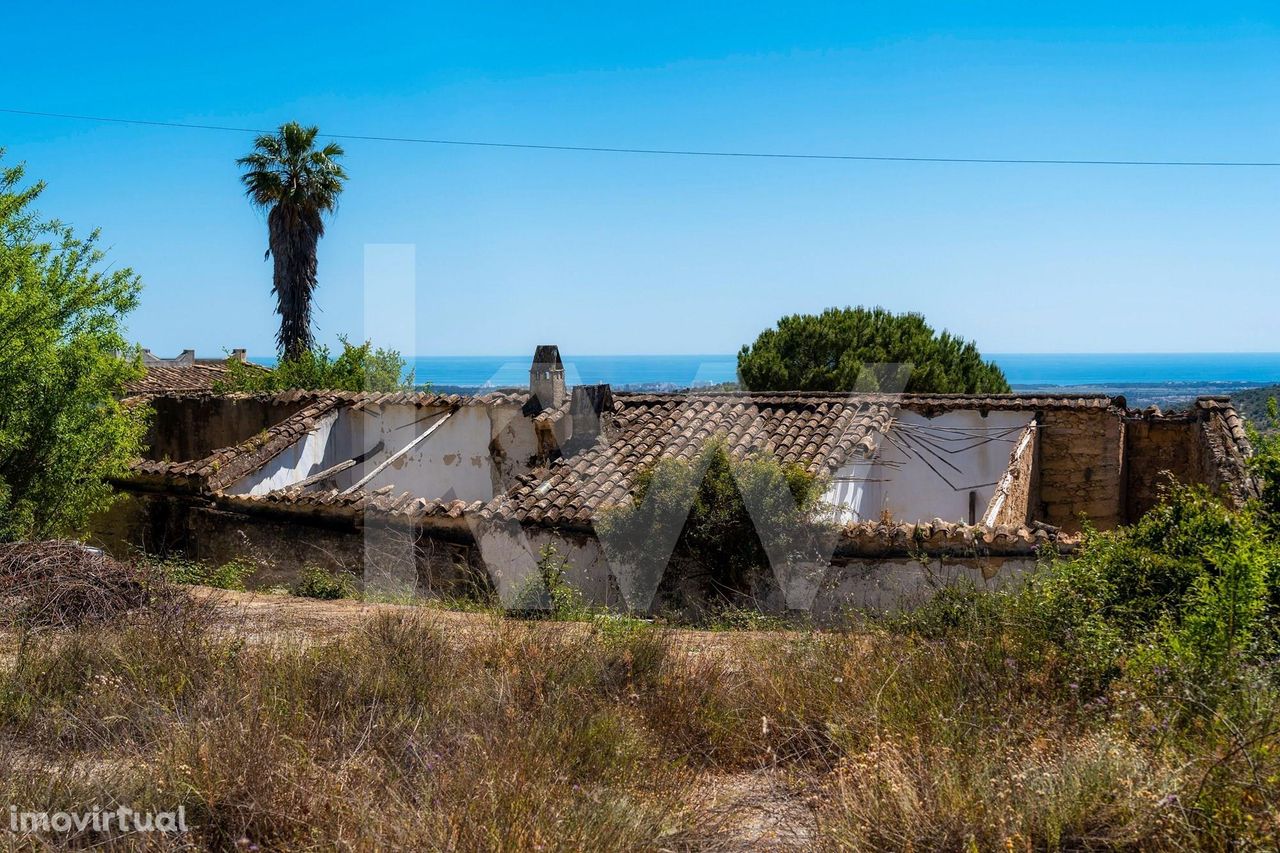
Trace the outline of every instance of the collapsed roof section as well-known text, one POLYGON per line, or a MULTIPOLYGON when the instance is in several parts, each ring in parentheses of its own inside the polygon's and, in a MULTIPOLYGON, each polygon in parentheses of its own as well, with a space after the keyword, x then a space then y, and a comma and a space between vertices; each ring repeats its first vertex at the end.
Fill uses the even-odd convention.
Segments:
POLYGON ((893 400, 867 400, 799 394, 751 396, 745 395, 617 394, 600 406, 592 405, 573 412, 573 446, 542 475, 527 478, 484 508, 483 515, 514 519, 521 522, 589 526, 598 509, 627 499, 641 470, 663 458, 693 459, 713 436, 723 440, 730 455, 740 459, 754 453, 770 454, 784 463, 801 465, 815 474, 830 475, 852 458, 871 459, 879 448, 880 438, 890 429, 897 407, 893 400))

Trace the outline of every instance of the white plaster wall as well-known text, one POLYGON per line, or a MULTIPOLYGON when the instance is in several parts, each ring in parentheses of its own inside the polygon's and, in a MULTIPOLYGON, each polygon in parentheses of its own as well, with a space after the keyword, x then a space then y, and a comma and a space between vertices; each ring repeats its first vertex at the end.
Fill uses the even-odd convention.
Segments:
POLYGON ((338 413, 334 412, 323 417, 313 430, 268 462, 264 467, 252 472, 226 489, 229 494, 261 495, 301 481, 311 474, 321 471, 328 465, 325 461, 330 451, 330 441, 339 418, 338 413))
POLYGON ((891 435, 904 443, 923 435, 948 452, 937 451, 959 471, 925 452, 927 463, 882 437, 878 461, 888 464, 871 467, 869 472, 859 471, 855 465, 841 470, 836 476, 864 477, 868 480, 859 491, 851 484, 844 488, 856 498, 856 509, 859 520, 876 520, 886 513, 896 522, 914 523, 938 518, 953 522, 969 521, 970 491, 976 491, 976 516, 980 519, 1009 463, 1009 457, 1020 437, 1020 430, 1033 419, 1033 412, 991 412, 985 417, 978 411, 949 412, 934 418, 903 410, 895 422, 891 435), (967 433, 936 432, 922 433, 912 431, 913 427, 971 430, 967 433), (982 436, 994 436, 1005 433, 1000 440, 979 443, 982 436))
POLYGON ((523 528, 517 524, 483 523, 474 529, 482 560, 502 602, 509 607, 516 602, 529 583, 533 583, 538 576, 537 564, 546 545, 553 545, 559 558, 565 560, 565 580, 582 592, 585 602, 609 606, 617 604, 617 596, 610 584, 610 572, 599 541, 593 537, 564 535, 556 531, 533 528, 523 528))
POLYGON ((531 472, 531 463, 538 452, 538 444, 532 418, 524 416, 520 406, 496 406, 489 409, 493 434, 502 450, 502 455, 495 460, 499 489, 504 491, 513 485, 518 477, 531 472))
POLYGON ((345 488, 360 480, 425 429, 447 410, 443 407, 419 409, 411 406, 393 406, 378 411, 360 410, 344 410, 334 432, 334 464, 369 452, 381 442, 382 449, 372 454, 363 462, 343 472, 338 479, 341 488, 345 488))
POLYGON ((544 547, 549 544, 554 546, 558 556, 566 561, 565 578, 582 593, 586 601, 600 605, 622 607, 615 585, 610 582, 611 570, 598 539, 594 537, 573 537, 563 536, 550 531, 534 529, 528 536, 533 553, 540 555, 544 547))
POLYGON ((978 589, 995 590, 1019 581, 1037 565, 1034 557, 1000 558, 978 558, 943 561, 935 558, 924 561, 904 557, 879 560, 871 559, 853 561, 846 565, 830 567, 823 586, 811 608, 816 617, 838 616, 845 609, 891 612, 916 607, 933 597, 941 588, 959 583, 973 583, 978 589))
MULTIPOLYGON (((958 583, 972 583, 980 589, 994 590, 1019 581, 1036 566, 1035 557, 980 557, 922 560, 905 557, 857 560, 825 569, 809 610, 819 620, 839 619, 846 610, 893 611, 915 607, 932 597, 943 587, 958 583)), ((566 578, 581 591, 586 603, 622 609, 626 608, 597 538, 571 536, 552 530, 495 524, 476 530, 484 562, 504 601, 513 601, 521 587, 537 574, 536 562, 544 546, 550 543, 567 563, 566 578)), ((767 609, 782 611, 788 604, 780 594, 760 603, 767 609)))
POLYGON ((826 503, 836 508, 835 522, 843 524, 867 519, 866 506, 878 499, 878 491, 872 491, 872 480, 879 475, 873 472, 881 470, 871 462, 860 461, 841 467, 833 477, 831 484, 823 498, 826 503))
MULTIPOLYGON (((416 496, 432 499, 489 500, 493 497, 493 468, 490 449, 491 425, 488 410, 483 406, 463 406, 450 415, 429 437, 374 477, 364 488, 371 491, 391 484, 395 495, 406 491, 416 496)), ((437 422, 442 412, 429 416, 429 411, 407 406, 385 407, 373 423, 366 423, 364 439, 368 446, 375 445, 380 438, 386 443, 385 450, 365 463, 365 471, 371 470, 437 422)))
MULTIPOLYGON (((523 416, 519 406, 486 407, 478 405, 458 407, 431 435, 372 479, 364 488, 370 490, 390 485, 396 494, 407 491, 417 496, 432 499, 489 500, 495 495, 495 485, 505 490, 517 476, 527 473, 538 448, 532 420, 523 416), (504 452, 495 460, 489 447, 495 433, 504 452)), ((383 447, 364 461, 334 477, 338 488, 347 488, 363 478, 439 420, 449 409, 406 406, 387 406, 379 411, 343 410, 330 417, 296 445, 228 490, 237 494, 261 494, 296 483, 317 472, 370 451, 381 442, 383 447)))

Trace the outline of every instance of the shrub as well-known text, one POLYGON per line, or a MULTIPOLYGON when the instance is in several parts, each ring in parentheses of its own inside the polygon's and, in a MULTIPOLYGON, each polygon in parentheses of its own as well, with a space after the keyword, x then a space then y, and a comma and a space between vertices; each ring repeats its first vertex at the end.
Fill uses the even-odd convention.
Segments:
POLYGON ((822 537, 830 532, 822 499, 826 482, 796 465, 787 465, 764 453, 734 461, 723 438, 709 440, 694 460, 667 458, 640 472, 629 500, 601 511, 596 527, 606 545, 624 555, 643 577, 660 578, 669 558, 689 563, 705 577, 704 595, 726 600, 754 594, 768 574, 772 559, 789 565, 825 559, 822 537), (673 554, 664 553, 662 544, 676 542, 673 554))
POLYGON ((369 341, 354 346, 344 336, 340 340, 344 350, 336 357, 332 357, 328 346, 323 346, 307 351, 295 358, 283 358, 273 370, 268 371, 233 358, 228 358, 226 378, 216 383, 214 390, 220 392, 275 392, 296 389, 313 390, 386 391, 409 390, 415 386, 412 372, 405 378, 406 360, 398 351, 373 347, 369 341))
POLYGON ((159 568, 171 582, 186 585, 202 585, 221 589, 243 591, 245 587, 245 580, 256 571, 256 566, 247 560, 237 559, 218 565, 176 558, 170 558, 157 561, 159 568))
POLYGON ((951 590, 892 623, 898 629, 927 636, 967 636, 1002 645, 1028 665, 1044 668, 1062 682, 1094 696, 1120 675, 1145 680, 1158 673, 1165 686, 1172 680, 1204 692, 1211 685, 1228 684, 1241 667, 1261 662, 1275 647, 1270 618, 1280 612, 1280 545, 1253 511, 1231 511, 1202 488, 1170 484, 1161 503, 1134 525, 1108 532, 1089 531, 1076 555, 1048 558, 1015 590, 995 593, 951 590))
POLYGON ((517 611, 529 611, 545 613, 553 618, 561 620, 576 620, 590 617, 593 613, 584 602, 581 592, 566 578, 567 561, 560 556, 554 545, 548 544, 541 550, 537 565, 537 573, 527 579, 525 587, 518 592, 513 609, 517 611))
POLYGON ((1275 397, 1267 400, 1267 416, 1260 429, 1251 422, 1248 429, 1254 453, 1250 461, 1251 472, 1257 480, 1260 492, 1260 510, 1273 530, 1280 531, 1280 414, 1275 397))
POLYGON ((289 590, 292 595, 323 600, 333 600, 358 597, 358 585, 354 575, 346 571, 331 571, 313 566, 305 568, 297 581, 290 586, 289 590))
POLYGON ((743 385, 752 392, 793 390, 816 391, 874 391, 922 393, 1005 393, 1011 391, 1003 372, 992 362, 984 362, 975 344, 944 332, 937 334, 919 313, 894 314, 882 308, 848 308, 831 308, 818 315, 792 315, 781 318, 774 329, 764 330, 752 344, 743 347, 738 356, 738 375, 743 385))
POLYGON ((0 168, 0 540, 42 539, 83 533, 92 514, 106 508, 114 498, 108 479, 125 475, 129 463, 140 454, 146 419, 146 407, 126 406, 120 402, 126 384, 142 375, 140 358, 123 338, 123 319, 136 306, 141 283, 132 270, 106 268, 96 232, 83 239, 59 223, 41 221, 31 207, 44 188, 42 183, 22 188, 23 166, 0 168))

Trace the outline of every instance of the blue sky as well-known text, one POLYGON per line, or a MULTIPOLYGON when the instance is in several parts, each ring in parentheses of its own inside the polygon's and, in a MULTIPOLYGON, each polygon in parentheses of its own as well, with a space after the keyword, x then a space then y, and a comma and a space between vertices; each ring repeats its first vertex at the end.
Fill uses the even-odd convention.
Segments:
MULTIPOLYGON (((14 4, 5 13, 11 37, 0 55, 0 107, 254 127, 298 119, 332 132, 582 145, 965 157, 1280 160, 1280 9, 1270 4, 740 4, 411 4, 380 12, 314 1, 298 8, 262 3, 194 7, 14 4)), ((348 188, 320 249, 319 336, 378 334, 382 320, 364 316, 362 290, 366 244, 413 243, 416 257, 416 351, 421 354, 525 353, 544 340, 577 354, 732 352, 783 314, 856 303, 916 311, 992 351, 1274 351, 1280 304, 1280 170, 903 164, 679 158, 347 142, 348 188)), ((94 124, 0 114, 0 146, 49 185, 41 209, 79 227, 101 227, 112 261, 139 271, 147 289, 129 328, 142 344, 167 354, 190 346, 210 355, 235 345, 269 355, 275 326, 263 218, 242 197, 234 162, 251 144, 246 134, 94 124)), ((384 311, 403 327, 403 308, 384 311)))

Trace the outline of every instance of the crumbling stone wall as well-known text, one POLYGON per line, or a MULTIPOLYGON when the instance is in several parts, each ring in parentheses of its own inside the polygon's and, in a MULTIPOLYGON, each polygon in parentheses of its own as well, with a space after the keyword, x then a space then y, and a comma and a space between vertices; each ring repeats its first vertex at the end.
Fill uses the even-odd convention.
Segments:
POLYGON ((1003 526, 1018 527, 1032 521, 1032 495, 1038 485, 1034 463, 1038 450, 1038 425, 1034 422, 1026 428, 1011 452, 1009 467, 999 482, 981 522, 990 526, 1003 526))
POLYGON ((1181 483, 1200 482, 1203 469, 1199 422, 1191 416, 1162 416, 1155 413, 1127 418, 1125 443, 1126 478, 1125 522, 1134 522, 1158 503, 1160 490, 1170 473, 1181 483))
POLYGON ((156 397, 148 402, 153 412, 146 441, 148 448, 144 458, 154 461, 185 461, 205 458, 215 450, 233 446, 279 423, 313 401, 306 399, 297 399, 286 402, 272 397, 233 397, 217 395, 181 395, 156 397))
POLYGON ((1035 464, 1039 476, 1038 493, 1033 504, 1034 518, 1074 533, 1081 529, 1081 513, 1086 514, 1096 528, 1108 529, 1119 525, 1125 518, 1123 464, 1125 424, 1121 412, 1113 407, 1051 409, 1040 414, 1039 454, 1035 464))
POLYGON ((1252 451, 1244 431, 1243 421, 1233 408, 1226 408, 1214 400, 1201 400, 1196 407, 1202 419, 1199 425, 1200 477, 1210 490, 1237 506, 1258 495, 1257 486, 1248 469, 1248 458, 1252 451))
POLYGON ((128 492, 110 510, 94 518, 91 542, 119 559, 131 559, 141 552, 158 556, 178 556, 216 566, 242 559, 257 566, 247 582, 251 588, 289 585, 308 567, 350 572, 366 582, 409 578, 414 589, 397 590, 406 593, 464 595, 488 583, 482 560, 465 523, 459 519, 441 520, 438 529, 365 525, 363 516, 356 511, 341 519, 309 520, 224 510, 197 498, 128 492))
POLYGON ((1155 410, 1132 415, 1126 419, 1126 522, 1133 523, 1158 502, 1160 490, 1171 474, 1178 482, 1188 484, 1200 483, 1233 504, 1240 505, 1250 497, 1252 485, 1247 469, 1248 448, 1239 414, 1215 398, 1201 398, 1191 411, 1164 415, 1155 410))
POLYGON ((189 500, 181 496, 156 493, 121 491, 111 506, 91 517, 88 543, 104 549, 116 559, 131 560, 140 553, 162 555, 186 549, 189 538, 186 525, 189 500))

